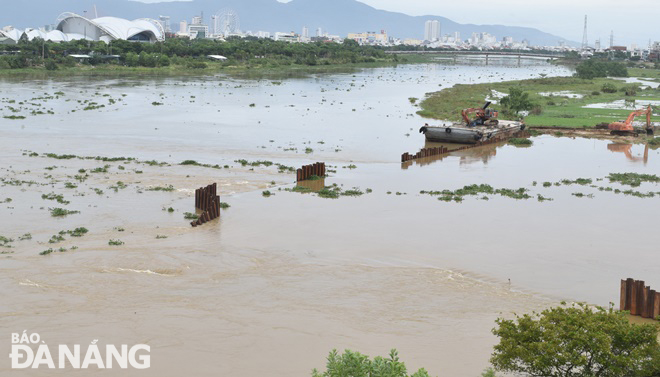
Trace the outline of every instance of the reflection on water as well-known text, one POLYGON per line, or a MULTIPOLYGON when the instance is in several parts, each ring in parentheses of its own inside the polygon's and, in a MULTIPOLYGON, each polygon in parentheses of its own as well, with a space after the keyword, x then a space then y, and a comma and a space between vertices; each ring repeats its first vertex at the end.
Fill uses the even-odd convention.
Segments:
POLYGON ((480 162, 486 165, 497 153, 497 149, 507 144, 506 141, 501 141, 503 142, 461 150, 456 150, 463 145, 457 144, 432 142, 426 141, 424 148, 444 147, 449 149, 450 153, 448 154, 432 156, 407 161, 401 164, 402 169, 407 169, 414 164, 420 166, 426 166, 443 160, 448 157, 459 157, 459 165, 467 165, 480 162))
POLYGON ((637 156, 633 155, 632 150, 633 144, 625 144, 613 143, 607 145, 607 149, 612 152, 619 153, 623 153, 627 159, 633 162, 643 162, 645 166, 648 162, 649 156, 649 147, 647 143, 644 149, 643 156, 637 156))
POLYGON ((325 178, 320 178, 322 179, 312 180, 308 180, 297 182, 296 186, 311 190, 311 191, 316 192, 320 191, 321 190, 325 187, 325 178))

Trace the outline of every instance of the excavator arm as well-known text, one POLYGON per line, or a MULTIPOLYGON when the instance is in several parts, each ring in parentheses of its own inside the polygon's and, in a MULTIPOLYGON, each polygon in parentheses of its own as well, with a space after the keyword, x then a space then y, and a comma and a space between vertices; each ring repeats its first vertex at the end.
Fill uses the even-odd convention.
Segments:
POLYGON ((651 129, 651 121, 650 121, 652 110, 650 104, 646 109, 634 111, 630 113, 625 122, 615 122, 611 123, 608 127, 612 132, 614 134, 635 133, 632 123, 636 116, 646 115, 646 129, 649 130, 651 129))
POLYGON ((466 124, 468 124, 471 122, 469 118, 468 114, 475 113, 477 113, 477 116, 479 116, 479 111, 482 111, 482 109, 478 108, 470 108, 468 109, 463 109, 461 113, 462 117, 466 124))
MULTIPOLYGON (((488 120, 490 117, 490 113, 487 117, 486 110, 491 103, 490 101, 487 101, 482 108, 470 108, 462 110, 461 114, 464 121, 468 126, 473 122, 469 118, 468 114, 474 113, 476 114, 476 118, 481 120, 482 122, 488 120)), ((494 112, 494 116, 498 116, 496 112, 494 112)))

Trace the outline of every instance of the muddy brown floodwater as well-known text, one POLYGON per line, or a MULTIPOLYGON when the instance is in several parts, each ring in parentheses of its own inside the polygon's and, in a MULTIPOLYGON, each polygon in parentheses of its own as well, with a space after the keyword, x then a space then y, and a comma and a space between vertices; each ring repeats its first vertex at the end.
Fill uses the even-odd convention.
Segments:
MULTIPOLYGON (((103 370, 107 376, 309 376, 312 368, 323 368, 330 349, 353 349, 375 357, 396 348, 411 371, 423 366, 437 376, 477 376, 486 368, 495 338, 490 332, 497 317, 540 310, 564 300, 603 305, 618 301, 619 278, 634 277, 660 288, 655 269, 659 260, 651 238, 657 225, 658 196, 642 198, 604 189, 632 189, 604 178, 615 172, 658 173, 659 151, 635 145, 611 148, 609 141, 541 135, 529 149, 500 144, 399 164, 401 152, 413 152, 426 145, 418 130, 423 123, 410 99, 452 84, 571 74, 565 69, 540 62, 522 67, 414 65, 284 79, 239 79, 226 76, 146 79, 139 78, 35 80, 2 80, 1 116, 18 115, 26 119, 0 118, 0 235, 14 240, 0 247, 0 355, 9 354, 11 332, 37 332, 49 344, 148 344, 151 348, 151 369, 103 370), (254 161, 269 161, 293 167, 324 160, 331 171, 322 184, 361 190, 365 195, 327 200, 311 193, 291 192, 296 175, 254 161), (217 181, 222 200, 230 205, 216 221, 192 229, 183 214, 194 211, 194 189, 217 181), (531 199, 519 200, 499 195, 466 196, 462 202, 445 202, 419 191, 455 190, 469 184, 489 184, 495 188, 526 189, 531 199), (80 212, 52 218, 49 209, 60 208, 80 212), (129 161, 77 158, 94 156, 137 158, 129 161), (592 184, 553 184, 588 177, 592 184), (65 233, 80 227, 89 229, 81 238, 65 233), (186 159, 218 167, 179 165, 186 159), (79 157, 56 159, 46 153, 79 157)), ((15 371, 25 376, 90 375, 87 370, 39 370, 15 371)), ((635 192, 660 192, 657 184, 643 183, 635 192)), ((0 375, 11 375, 9 358, 0 359, 0 375)))

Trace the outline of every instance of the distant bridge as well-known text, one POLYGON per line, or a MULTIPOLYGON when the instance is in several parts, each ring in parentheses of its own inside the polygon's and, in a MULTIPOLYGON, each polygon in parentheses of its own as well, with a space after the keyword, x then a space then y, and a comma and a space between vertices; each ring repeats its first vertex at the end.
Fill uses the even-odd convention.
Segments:
POLYGON ((470 56, 485 56, 487 61, 488 61, 489 56, 511 56, 519 58, 523 57, 528 58, 528 57, 537 58, 556 59, 564 57, 564 54, 560 53, 555 54, 543 53, 518 52, 496 51, 466 51, 458 50, 456 51, 448 50, 446 51, 385 51, 385 53, 392 54, 424 54, 447 55, 455 56, 459 55, 470 56))

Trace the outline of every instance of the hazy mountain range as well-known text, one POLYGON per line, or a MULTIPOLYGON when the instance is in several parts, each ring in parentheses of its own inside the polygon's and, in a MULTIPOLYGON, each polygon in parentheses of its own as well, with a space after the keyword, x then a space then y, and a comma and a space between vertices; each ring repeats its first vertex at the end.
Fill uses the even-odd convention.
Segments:
POLYGON ((275 0, 200 0, 157 3, 149 4, 126 0, 32 0, 28 1, 15 1, 0 12, 0 26, 11 25, 18 28, 37 27, 55 23, 58 16, 64 12, 74 12, 91 18, 95 17, 95 8, 98 16, 112 16, 130 19, 143 18, 156 18, 160 15, 170 16, 173 30, 177 32, 179 21, 186 19, 189 23, 191 18, 204 12, 204 21, 210 24, 210 17, 224 9, 232 9, 239 15, 241 31, 301 32, 303 25, 309 28, 310 36, 314 36, 317 27, 334 35, 346 36, 350 32, 378 31, 385 30, 391 37, 424 39, 424 22, 429 19, 436 19, 440 21, 442 34, 452 34, 457 31, 461 33, 461 39, 468 39, 473 32, 487 32, 498 37, 511 36, 517 41, 527 39, 534 45, 556 45, 564 38, 546 33, 536 29, 501 25, 504 21, 481 18, 479 12, 474 12, 475 22, 486 21, 490 24, 459 24, 439 15, 413 16, 376 9, 355 0, 293 0, 288 3, 281 3, 275 0))

